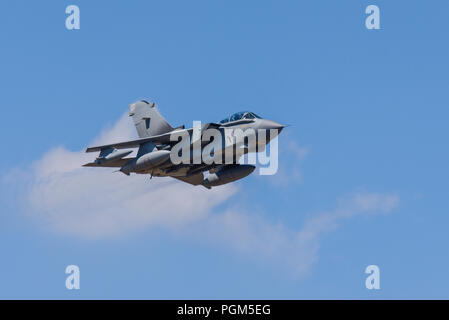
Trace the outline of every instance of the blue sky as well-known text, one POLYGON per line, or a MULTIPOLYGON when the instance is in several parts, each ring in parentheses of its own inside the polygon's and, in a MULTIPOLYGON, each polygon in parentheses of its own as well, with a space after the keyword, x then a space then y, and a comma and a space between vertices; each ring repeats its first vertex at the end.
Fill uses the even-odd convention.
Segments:
POLYGON ((2 113, 0 129, 3 153, 0 159, 0 231, 1 237, 0 298, 151 298, 263 298, 267 299, 354 298, 448 298, 449 152, 447 146, 449 47, 447 40, 449 4, 445 1, 272 1, 245 2, 239 1, 134 1, 77 1, 17 1, 0 3, 0 97, 2 113), (131 120, 123 116, 129 103, 139 99, 154 100, 171 125, 191 124, 191 120, 217 121, 236 111, 249 109, 269 119, 292 125, 279 136, 280 172, 274 176, 253 175, 237 183, 210 191, 160 179, 149 180, 78 168, 78 162, 87 158, 80 151, 95 141, 121 140, 133 135, 131 120), (71 292, 65 288, 65 266, 76 263, 81 269, 81 290, 71 292), (65 27, 65 7, 76 3, 81 11, 81 30, 68 31, 65 27), (365 266, 378 264, 381 274, 381 291, 365 289, 365 266), (373 3, 380 7, 381 30, 365 29, 365 7, 373 3))

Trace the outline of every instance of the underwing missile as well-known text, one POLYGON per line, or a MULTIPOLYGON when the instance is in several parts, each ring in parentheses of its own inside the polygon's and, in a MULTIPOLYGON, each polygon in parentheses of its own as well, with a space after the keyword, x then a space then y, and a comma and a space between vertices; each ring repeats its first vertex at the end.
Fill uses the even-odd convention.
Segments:
POLYGON ((107 154, 108 155, 98 157, 95 161, 95 163, 101 164, 102 163, 110 162, 115 160, 120 159, 128 155, 134 151, 130 150, 119 150, 115 149, 115 150, 107 154))

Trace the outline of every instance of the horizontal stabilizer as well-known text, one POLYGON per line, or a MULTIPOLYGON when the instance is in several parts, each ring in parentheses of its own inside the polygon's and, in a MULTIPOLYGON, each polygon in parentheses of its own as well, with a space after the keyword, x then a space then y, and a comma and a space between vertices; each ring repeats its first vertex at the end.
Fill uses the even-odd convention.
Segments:
MULTIPOLYGON (((86 149, 86 152, 95 152, 110 148, 120 149, 139 148, 143 144, 148 142, 152 142, 155 144, 174 144, 178 141, 170 141, 170 137, 173 133, 181 131, 187 131, 191 136, 193 129, 191 128, 189 129, 176 129, 170 132, 145 138, 141 138, 139 139, 122 142, 98 146, 90 147, 86 149)), ((202 128, 202 132, 208 129, 216 129, 220 127, 220 124, 214 123, 205 123, 202 128)), ((204 142, 205 144, 208 142, 204 142)))
POLYGON ((86 152, 95 152, 100 151, 103 149, 112 148, 119 149, 138 148, 142 144, 149 142, 153 142, 155 144, 170 144, 170 137, 171 133, 164 134, 150 137, 133 140, 105 145, 86 148, 86 152))
POLYGON ((104 163, 95 163, 95 162, 84 164, 83 167, 106 167, 110 168, 117 167, 121 167, 134 158, 124 158, 104 163))

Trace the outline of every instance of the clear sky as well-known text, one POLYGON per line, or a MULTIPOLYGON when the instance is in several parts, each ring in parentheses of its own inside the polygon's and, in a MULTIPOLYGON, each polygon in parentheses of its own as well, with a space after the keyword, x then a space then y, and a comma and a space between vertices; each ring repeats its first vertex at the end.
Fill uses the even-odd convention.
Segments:
POLYGON ((263 298, 267 299, 350 298, 449 298, 449 231, 449 156, 448 143, 449 3, 445 1, 115 1, 3 1, 0 5, 0 102, 1 106, 0 129, 2 152, 0 159, 0 298, 168 298, 263 298), (138 99, 155 100, 161 113, 173 125, 192 125, 192 120, 217 121, 236 111, 247 110, 290 126, 279 136, 280 159, 278 175, 268 176, 251 175, 244 180, 209 191, 166 178, 127 177, 108 169, 90 170, 79 166, 96 156, 81 152, 95 142, 116 142, 136 136, 131 121, 126 115, 128 104, 138 99), (81 290, 66 290, 65 267, 72 264, 81 267, 81 290), (77 4, 81 12, 80 30, 65 29, 66 5, 77 4), (380 291, 365 289, 365 267, 375 264, 380 268, 380 291), (380 7, 380 30, 365 29, 365 8, 372 3, 380 7))

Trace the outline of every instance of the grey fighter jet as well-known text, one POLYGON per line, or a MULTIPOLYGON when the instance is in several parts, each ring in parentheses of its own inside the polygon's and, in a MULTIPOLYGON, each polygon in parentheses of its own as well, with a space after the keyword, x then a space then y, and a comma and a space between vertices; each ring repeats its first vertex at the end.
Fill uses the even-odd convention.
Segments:
POLYGON ((270 120, 264 119, 252 112, 238 112, 225 119, 215 123, 207 123, 195 128, 186 129, 182 126, 174 128, 169 124, 155 108, 155 104, 143 100, 130 104, 129 109, 129 115, 133 120, 140 139, 86 148, 86 152, 100 152, 95 161, 84 165, 86 167, 115 167, 128 176, 130 173, 143 174, 160 177, 169 176, 193 185, 202 185, 208 189, 244 178, 254 171, 255 166, 250 164, 239 164, 240 157, 247 153, 263 151, 267 145, 285 126, 270 120), (137 149, 137 155, 133 157, 126 157, 134 151, 129 149, 137 149), (203 155, 206 149, 208 157, 206 162, 203 155), (243 139, 239 139, 237 132, 243 133, 243 139), (250 130, 253 134, 254 140, 247 134, 250 130))

